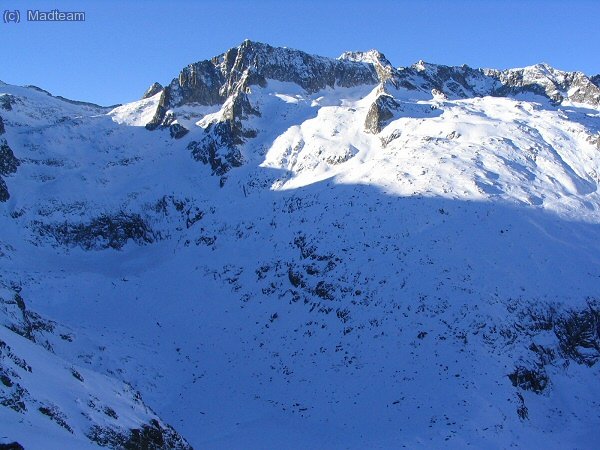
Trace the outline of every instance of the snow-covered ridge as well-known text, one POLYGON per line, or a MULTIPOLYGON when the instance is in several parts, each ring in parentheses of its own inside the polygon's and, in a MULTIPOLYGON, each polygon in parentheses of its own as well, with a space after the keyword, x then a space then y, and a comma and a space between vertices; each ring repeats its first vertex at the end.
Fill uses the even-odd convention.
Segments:
MULTIPOLYGON (((178 120, 172 109, 187 104, 194 104, 206 106, 223 105, 231 98, 242 102, 245 94, 253 86, 265 86, 267 80, 295 83, 309 93, 333 87, 351 87, 380 84, 428 94, 433 90, 453 99, 487 96, 516 97, 524 95, 534 95, 544 97, 557 104, 567 101, 581 103, 597 109, 600 104, 600 90, 588 76, 578 72, 563 72, 541 64, 522 69, 497 70, 489 69, 474 69, 467 66, 453 67, 426 63, 421 61, 409 67, 394 68, 381 52, 374 50, 363 52, 346 52, 336 59, 327 58, 292 49, 271 47, 267 44, 246 40, 239 46, 211 59, 191 64, 183 69, 166 87, 155 82, 144 95, 144 98, 161 93, 154 115, 147 125, 149 129, 170 126, 178 120)), ((179 135, 186 133, 178 124, 173 133, 179 135)))

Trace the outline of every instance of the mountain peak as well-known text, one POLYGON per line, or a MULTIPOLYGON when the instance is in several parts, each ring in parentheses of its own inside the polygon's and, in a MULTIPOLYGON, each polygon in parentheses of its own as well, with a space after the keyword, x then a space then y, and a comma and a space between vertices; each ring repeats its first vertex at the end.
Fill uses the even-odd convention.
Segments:
POLYGON ((164 89, 162 85, 158 82, 154 82, 146 91, 143 95, 141 99, 145 99, 153 96, 164 89))
POLYGON ((507 95, 528 92, 546 97, 552 102, 559 103, 573 95, 574 101, 595 105, 600 103, 600 91, 597 85, 582 74, 556 70, 547 63, 541 63, 521 69, 498 70, 490 69, 474 69, 467 66, 448 66, 429 63, 421 60, 407 68, 394 68, 382 52, 375 50, 345 52, 336 59, 310 54, 303 51, 285 47, 277 47, 261 42, 246 39, 238 45, 213 58, 188 65, 165 87, 155 82, 142 97, 147 98, 162 92, 154 119, 148 125, 151 130, 161 124, 165 126, 173 122, 173 115, 165 122, 166 112, 185 104, 195 104, 207 106, 224 105, 228 98, 232 98, 233 103, 248 104, 244 97, 251 86, 265 87, 269 80, 296 84, 309 94, 328 88, 383 84, 389 82, 397 88, 423 91, 429 93, 434 90, 454 98, 466 98, 470 96, 507 95))
MULTIPOLYGON (((239 46, 230 49, 218 56, 188 65, 163 90, 163 95, 157 107, 157 113, 149 126, 152 129, 163 123, 168 109, 185 104, 192 103, 206 106, 223 105, 228 98, 243 96, 250 86, 266 86, 267 80, 294 83, 308 92, 316 92, 327 87, 351 87, 359 85, 374 85, 380 82, 378 72, 373 65, 349 60, 341 60, 312 55, 302 51, 283 47, 275 47, 259 42, 244 40, 239 46)), ((153 85, 145 95, 151 92, 155 94, 160 91, 159 85, 153 85)))
POLYGON ((342 53, 338 59, 343 60, 373 64, 380 64, 388 66, 391 66, 391 64, 384 54, 379 51, 375 49, 372 49, 367 51, 349 51, 342 53))

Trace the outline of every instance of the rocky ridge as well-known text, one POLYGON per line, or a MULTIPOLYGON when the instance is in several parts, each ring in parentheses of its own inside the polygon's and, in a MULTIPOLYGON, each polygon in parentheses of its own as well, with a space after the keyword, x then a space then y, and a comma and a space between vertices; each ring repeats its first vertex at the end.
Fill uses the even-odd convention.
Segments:
POLYGON ((383 54, 375 50, 364 52, 346 52, 336 59, 312 55, 298 50, 273 47, 267 44, 246 40, 239 46, 209 60, 197 62, 186 67, 165 87, 156 82, 145 92, 144 99, 160 94, 152 120, 146 124, 146 129, 168 128, 172 138, 181 139, 190 131, 177 121, 177 108, 187 105, 221 106, 221 115, 205 128, 206 135, 189 143, 188 147, 196 160, 210 165, 214 174, 223 177, 227 171, 242 164, 243 160, 238 146, 255 136, 254 130, 244 129, 242 122, 250 116, 260 116, 260 111, 251 104, 248 95, 253 86, 265 87, 269 80, 296 84, 309 94, 328 88, 379 85, 378 92, 365 121, 365 130, 376 135, 394 117, 396 111, 402 110, 401 102, 393 98, 400 88, 448 99, 463 99, 488 96, 507 97, 531 94, 545 98, 557 106, 566 101, 585 104, 596 109, 600 104, 600 88, 597 84, 598 77, 589 77, 580 72, 564 72, 543 64, 521 69, 496 70, 492 69, 475 69, 464 65, 455 67, 432 64, 421 61, 409 67, 394 68, 383 54))

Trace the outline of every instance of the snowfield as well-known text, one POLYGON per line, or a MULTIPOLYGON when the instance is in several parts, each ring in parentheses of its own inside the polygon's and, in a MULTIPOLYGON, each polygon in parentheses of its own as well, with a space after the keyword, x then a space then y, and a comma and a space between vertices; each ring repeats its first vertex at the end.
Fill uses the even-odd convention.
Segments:
POLYGON ((9 195, 0 210, 0 443, 18 442, 27 449, 138 448, 500 448, 594 449, 600 437, 600 93, 584 74, 562 72, 545 65, 502 72, 438 66, 422 62, 397 70, 378 52, 346 53, 336 61, 247 41, 217 58, 189 66, 172 83, 141 100, 111 109, 65 101, 37 88, 0 84, 0 146, 0 171, 9 195))

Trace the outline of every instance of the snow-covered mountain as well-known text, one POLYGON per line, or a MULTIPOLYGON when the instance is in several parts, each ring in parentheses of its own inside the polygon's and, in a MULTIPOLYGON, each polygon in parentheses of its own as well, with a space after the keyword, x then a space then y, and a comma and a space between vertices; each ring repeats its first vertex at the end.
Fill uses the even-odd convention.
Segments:
POLYGON ((138 102, 109 108, 55 97, 38 88, 0 84, 0 445, 17 442, 25 448, 403 448, 594 448, 600 436, 600 98, 599 77, 557 70, 545 64, 505 71, 442 66, 423 62, 397 69, 378 51, 344 53, 338 60, 247 41, 210 60, 189 65, 165 86, 155 82, 138 102))

